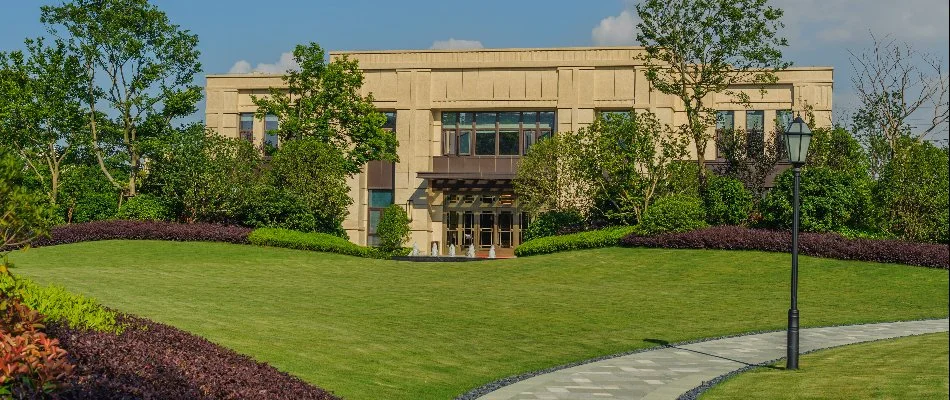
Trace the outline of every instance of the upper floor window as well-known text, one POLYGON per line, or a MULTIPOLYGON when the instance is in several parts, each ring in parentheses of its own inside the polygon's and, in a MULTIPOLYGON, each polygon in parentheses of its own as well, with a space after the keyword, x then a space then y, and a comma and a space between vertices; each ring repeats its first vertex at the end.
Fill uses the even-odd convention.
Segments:
POLYGON ((253 140, 254 113, 241 113, 239 121, 239 134, 240 138, 249 141, 253 141, 253 140))
POLYGON ((449 155, 506 156, 514 156, 525 154, 530 147, 539 140, 552 134, 555 121, 554 112, 526 112, 517 111, 513 112, 442 112, 443 142, 443 154, 449 155))
POLYGON ((265 133, 264 138, 264 145, 273 148, 277 148, 278 144, 278 139, 277 130, 279 126, 278 121, 278 116, 271 114, 265 115, 264 126, 265 133))
POLYGON ((717 131, 721 130, 730 131, 735 129, 734 118, 734 111, 718 111, 716 115, 716 129, 717 131))
POLYGON ((747 147, 746 149, 749 155, 754 154, 758 154, 764 152, 764 111, 760 110, 750 110, 746 112, 746 127, 747 147))
POLYGON ((396 128, 396 112, 382 112, 386 118, 386 122, 383 127, 383 129, 391 132, 395 132, 396 128))
POLYGON ((793 115, 792 110, 776 110, 776 132, 784 132, 794 119, 793 115))

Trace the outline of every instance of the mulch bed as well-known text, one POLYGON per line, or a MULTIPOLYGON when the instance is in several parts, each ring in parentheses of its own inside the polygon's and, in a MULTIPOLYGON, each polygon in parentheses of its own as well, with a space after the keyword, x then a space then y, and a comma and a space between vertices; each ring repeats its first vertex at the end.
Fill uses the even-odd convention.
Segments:
MULTIPOLYGON (((828 258, 888 263, 895 263, 943 269, 950 269, 950 247, 945 244, 920 243, 895 240, 849 239, 835 233, 799 233, 799 253, 805 255, 828 258)), ((639 247, 693 249, 750 250, 776 252, 790 252, 791 244, 791 233, 787 231, 756 229, 733 226, 718 226, 681 233, 672 233, 653 236, 641 236, 632 234, 621 239, 620 244, 627 247, 639 247)))
POLYGON ((340 398, 275 368, 214 344, 204 339, 172 327, 135 316, 120 314, 119 321, 129 327, 121 334, 105 333, 72 329, 60 324, 50 324, 47 330, 51 336, 58 339, 76 367, 68 388, 60 397, 66 399, 296 399, 336 400, 340 398))

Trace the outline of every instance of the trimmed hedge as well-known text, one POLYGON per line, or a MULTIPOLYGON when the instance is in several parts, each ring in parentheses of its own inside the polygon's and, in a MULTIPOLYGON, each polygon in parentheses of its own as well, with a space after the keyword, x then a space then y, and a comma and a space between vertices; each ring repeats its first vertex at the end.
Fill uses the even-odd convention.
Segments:
POLYGON ((625 226, 621 227, 612 227, 599 230, 581 232, 559 236, 548 236, 530 240, 522 244, 515 249, 515 255, 520 257, 574 250, 609 247, 618 245, 620 239, 632 233, 635 228, 630 226, 625 226))
POLYGON ((706 227, 705 221, 706 217, 705 211, 702 201, 697 197, 681 194, 675 194, 658 199, 644 212, 639 223, 636 227, 636 232, 645 235, 650 235, 671 232, 684 232, 706 227))
POLYGON ((357 245, 346 239, 337 236, 321 233, 308 233, 279 228, 260 228, 251 232, 248 239, 251 244, 262 246, 268 246, 333 253, 369 258, 387 259, 394 255, 404 255, 408 254, 403 248, 393 253, 389 253, 376 248, 357 245))
POLYGON ((63 287, 50 285, 44 287, 24 278, 0 274, 0 292, 17 297, 28 307, 44 315, 47 321, 60 323, 73 329, 88 330, 117 333, 122 331, 125 327, 116 322, 116 313, 107 309, 94 300, 79 294, 70 293, 63 287))
MULTIPOLYGON (((799 233, 799 253, 805 255, 827 258, 913 265, 933 268, 950 269, 950 246, 942 244, 918 243, 893 240, 848 239, 836 233, 799 233)), ((640 247, 690 249, 752 250, 775 252, 790 252, 791 232, 728 226, 719 226, 682 233, 671 233, 652 236, 643 236, 631 234, 621 239, 620 244, 627 247, 640 247)))
POLYGON ((62 324, 50 324, 48 330, 51 336, 58 338, 75 366, 67 390, 59 396, 66 399, 96 399, 100 400, 123 399, 303 399, 338 400, 336 396, 265 364, 214 344, 204 339, 172 327, 129 315, 119 314, 119 322, 130 327, 120 334, 75 329, 62 324))
POLYGON ((152 221, 135 221, 113 220, 64 225, 53 228, 49 237, 34 240, 31 246, 36 247, 66 244, 90 241, 109 240, 157 240, 180 241, 207 241, 243 244, 247 243, 247 237, 251 230, 250 228, 202 223, 186 224, 152 221))

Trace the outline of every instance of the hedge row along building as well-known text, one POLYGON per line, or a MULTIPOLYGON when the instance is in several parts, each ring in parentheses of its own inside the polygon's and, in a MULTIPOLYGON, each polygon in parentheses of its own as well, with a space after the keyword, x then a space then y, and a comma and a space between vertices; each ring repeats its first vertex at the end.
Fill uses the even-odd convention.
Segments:
MULTIPOLYGON (((581 48, 372 51, 331 52, 331 57, 347 56, 358 61, 365 75, 364 94, 373 92, 376 107, 388 116, 387 128, 396 131, 400 163, 372 162, 349 181, 353 202, 344 226, 353 242, 370 246, 376 242, 375 229, 382 209, 392 204, 405 205, 411 218, 412 241, 425 251, 435 243, 447 254, 449 244, 474 245, 482 252, 494 245, 500 255, 509 252, 522 241, 524 228, 530 223, 530 216, 520 209, 511 182, 522 156, 533 143, 557 132, 575 131, 591 123, 597 113, 642 109, 654 112, 662 123, 678 126, 687 120, 679 99, 651 90, 637 57, 644 49, 637 47, 593 47, 581 48)), ((778 73, 779 80, 762 94, 757 86, 735 87, 748 93, 752 104, 739 104, 729 95, 716 95, 712 103, 719 112, 720 127, 745 129, 763 135, 772 135, 776 125, 807 106, 813 110, 818 125, 831 125, 833 71, 831 67, 796 67, 778 73)), ((255 119, 251 95, 267 95, 267 89, 284 85, 279 75, 249 74, 208 75, 206 124, 225 136, 245 138, 259 144, 277 144, 277 138, 265 133, 279 124, 276 118, 255 119)), ((716 160, 715 144, 710 143, 706 160, 716 160)))

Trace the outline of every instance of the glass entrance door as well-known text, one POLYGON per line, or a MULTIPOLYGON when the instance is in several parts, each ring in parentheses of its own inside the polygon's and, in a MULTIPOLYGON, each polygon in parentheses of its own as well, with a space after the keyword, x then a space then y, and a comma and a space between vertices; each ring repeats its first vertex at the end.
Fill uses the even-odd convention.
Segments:
POLYGON ((445 254, 449 254, 451 246, 456 246, 456 254, 465 254, 469 246, 474 246, 480 256, 485 256, 493 245, 501 256, 511 256, 513 248, 517 247, 521 242, 522 233, 527 221, 526 215, 519 210, 510 194, 460 195, 447 195, 444 204, 444 232, 443 241, 445 254))
POLYGON ((483 248, 489 248, 495 244, 495 234, 497 227, 495 224, 495 213, 492 211, 483 211, 480 213, 479 228, 478 247, 483 248))

